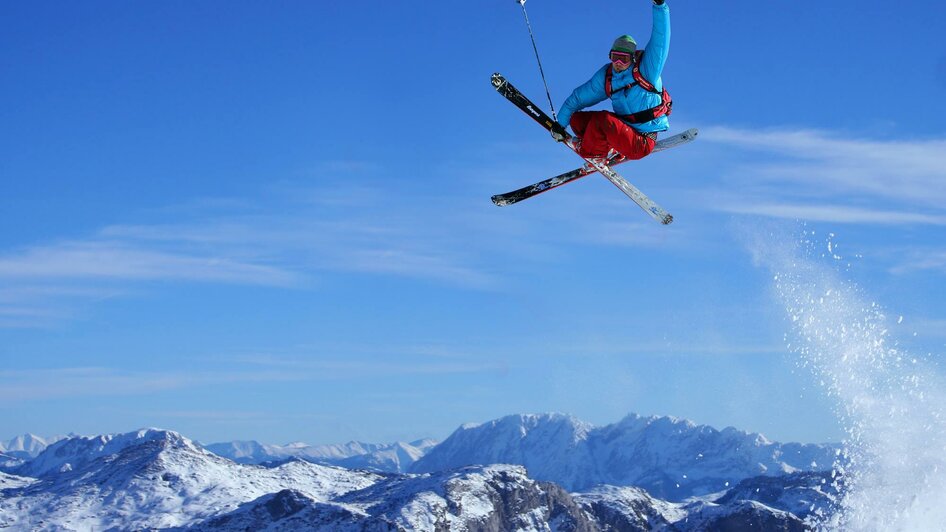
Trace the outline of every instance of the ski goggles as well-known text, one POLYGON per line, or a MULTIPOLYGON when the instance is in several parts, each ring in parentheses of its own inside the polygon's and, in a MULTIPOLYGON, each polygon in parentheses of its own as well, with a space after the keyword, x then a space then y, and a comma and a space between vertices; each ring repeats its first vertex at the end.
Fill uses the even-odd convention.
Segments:
POLYGON ((628 65, 632 62, 632 57, 631 53, 612 50, 609 55, 609 57, 612 62, 622 66, 628 65))

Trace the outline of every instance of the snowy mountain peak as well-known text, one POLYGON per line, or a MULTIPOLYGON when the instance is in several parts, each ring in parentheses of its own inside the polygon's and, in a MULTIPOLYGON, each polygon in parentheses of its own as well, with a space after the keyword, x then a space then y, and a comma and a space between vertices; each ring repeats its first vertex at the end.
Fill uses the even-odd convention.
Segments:
POLYGON ((42 481, 31 484, 19 477, 4 477, 4 483, 20 484, 20 488, 6 489, 0 501, 0 529, 9 526, 15 529, 73 529, 68 523, 82 523, 81 529, 161 529, 188 524, 236 508, 239 504, 267 494, 290 488, 297 490, 316 500, 324 501, 354 489, 361 489, 379 481, 380 475, 312 464, 304 461, 292 461, 270 468, 237 464, 207 451, 176 432, 154 429, 144 429, 131 433, 71 439, 50 447, 32 463, 25 465, 23 474, 38 473, 42 481))
POLYGON ((87 437, 78 436, 61 440, 49 446, 34 459, 16 470, 17 474, 40 478, 57 472, 77 469, 100 458, 116 454, 126 448, 148 442, 163 442, 164 444, 181 446, 197 452, 199 447, 176 432, 153 428, 149 428, 123 434, 112 434, 87 437))
POLYGON ((509 438, 543 438, 550 435, 559 438, 565 436, 575 441, 583 439, 594 427, 570 415, 558 413, 547 413, 543 414, 523 414, 511 415, 485 423, 474 425, 463 425, 459 430, 472 431, 491 431, 504 432, 509 438))
POLYGON ((674 417, 644 417, 632 414, 611 425, 595 427, 569 416, 545 414, 522 416, 509 416, 477 425, 465 425, 415 463, 410 471, 422 473, 480 464, 503 463, 524 465, 534 479, 556 482, 573 491, 580 491, 597 485, 640 486, 659 497, 674 500, 723 490, 728 484, 759 475, 774 475, 788 472, 830 468, 836 450, 834 446, 773 443, 761 436, 731 429, 719 430, 674 417))
POLYGON ((44 439, 31 433, 28 433, 23 435, 13 438, 7 442, 0 442, 0 451, 27 451, 25 452, 41 451, 47 444, 44 439))
POLYGON ((10 456, 25 460, 33 458, 41 452, 49 445, 62 439, 62 436, 56 436, 48 439, 29 433, 11 439, 5 442, 0 441, 0 452, 10 456))

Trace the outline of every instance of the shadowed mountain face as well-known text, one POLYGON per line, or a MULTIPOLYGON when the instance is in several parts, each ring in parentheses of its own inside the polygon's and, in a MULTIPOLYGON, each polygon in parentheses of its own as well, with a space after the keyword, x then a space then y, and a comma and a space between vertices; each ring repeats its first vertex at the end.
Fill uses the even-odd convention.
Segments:
POLYGON ((415 463, 410 471, 420 473, 480 464, 505 463, 525 465, 533 478, 557 483, 572 491, 581 491, 601 484, 642 487, 657 497, 677 501, 693 496, 719 492, 744 479, 762 475, 782 475, 797 471, 821 471, 831 469, 838 447, 829 445, 782 444, 768 441, 763 436, 728 428, 722 431, 669 417, 643 417, 632 415, 615 424, 602 427, 594 427, 569 416, 557 414, 511 416, 478 425, 465 425, 415 463))

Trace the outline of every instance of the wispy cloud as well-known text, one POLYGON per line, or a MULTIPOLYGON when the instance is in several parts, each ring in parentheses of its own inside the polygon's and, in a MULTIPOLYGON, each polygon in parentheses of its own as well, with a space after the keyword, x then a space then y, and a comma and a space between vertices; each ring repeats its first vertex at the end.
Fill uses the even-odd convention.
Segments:
POLYGON ((758 215, 779 218, 815 221, 828 221, 842 223, 859 223, 883 225, 915 224, 922 225, 946 225, 946 215, 937 215, 844 206, 845 205, 816 204, 762 203, 747 202, 745 203, 727 203, 717 206, 722 210, 735 214, 758 215))
POLYGON ((192 255, 148 249, 126 242, 88 240, 60 243, 35 247, 0 257, 0 279, 68 279, 89 278, 127 280, 181 280, 251 284, 287 285, 293 283, 297 276, 286 270, 259 264, 254 264, 217 255, 192 255))
POLYGON ((181 210, 150 212, 144 216, 159 219, 153 223, 112 223, 86 236, 0 250, 0 327, 41 326, 50 316, 68 314, 78 296, 54 293, 53 287, 86 293, 90 301, 104 285, 114 292, 140 293, 137 287, 148 282, 207 283, 288 288, 309 288, 334 273, 403 277, 473 289, 491 289, 498 281, 484 266, 479 248, 461 237, 466 222, 456 208, 456 202, 433 200, 419 206, 409 199, 359 184, 338 183, 300 189, 283 185, 253 201, 216 199, 208 202, 191 201, 181 210))
POLYGON ((758 131, 716 127, 706 129, 700 139, 728 146, 735 160, 726 164, 725 176, 728 192, 714 194, 714 208, 726 212, 849 223, 874 224, 921 224, 943 225, 946 217, 946 139, 894 140, 875 140, 853 137, 849 134, 812 130, 776 130, 758 131))
POLYGON ((0 401, 7 404, 40 400, 98 396, 130 396, 147 395, 165 391, 221 384, 344 380, 411 375, 439 375, 490 372, 504 372, 507 368, 502 364, 470 360, 415 359, 404 361, 351 360, 329 359, 317 360, 298 358, 257 355, 230 358, 230 370, 215 369, 180 371, 135 371, 106 367, 77 367, 29 370, 0 370, 0 401))
POLYGON ((935 250, 919 250, 915 249, 908 252, 908 260, 903 260, 890 271, 899 274, 927 270, 931 270, 946 273, 946 252, 939 249, 935 250))

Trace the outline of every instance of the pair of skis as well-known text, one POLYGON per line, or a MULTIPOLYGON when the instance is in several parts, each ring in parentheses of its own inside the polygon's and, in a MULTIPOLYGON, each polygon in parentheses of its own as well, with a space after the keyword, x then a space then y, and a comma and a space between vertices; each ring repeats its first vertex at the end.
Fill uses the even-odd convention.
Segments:
MULTIPOLYGON (((584 159, 587 163, 579 168, 511 192, 492 196, 492 202, 498 206, 510 205, 593 173, 599 172, 620 189, 654 219, 666 225, 673 221, 673 216, 657 204, 614 170, 611 166, 621 163, 623 159, 602 160, 596 159, 584 159)), ((548 130, 564 133, 563 127, 534 104, 500 74, 492 74, 491 82, 498 92, 548 130)), ((698 129, 691 129, 657 142, 653 152, 661 151, 687 143, 695 139, 698 134, 698 129)), ((574 145, 566 141, 566 146, 575 151, 574 145)))

